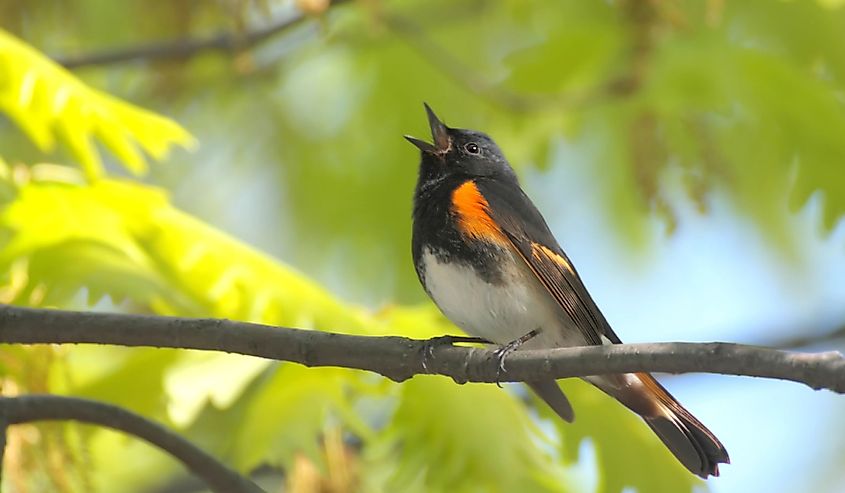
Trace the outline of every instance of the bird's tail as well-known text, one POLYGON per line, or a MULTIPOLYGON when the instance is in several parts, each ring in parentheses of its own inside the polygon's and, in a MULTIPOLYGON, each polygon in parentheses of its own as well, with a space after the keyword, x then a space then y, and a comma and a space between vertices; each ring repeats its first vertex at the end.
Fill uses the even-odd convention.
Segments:
POLYGON ((569 401, 554 379, 546 380, 526 382, 529 387, 553 410, 565 421, 571 423, 574 419, 574 411, 569 401))
POLYGON ((593 377, 586 377, 589 381, 641 416, 660 439, 685 467, 695 474, 705 479, 710 475, 719 476, 718 463, 729 463, 728 453, 717 437, 679 403, 672 395, 649 374, 645 373, 593 377))

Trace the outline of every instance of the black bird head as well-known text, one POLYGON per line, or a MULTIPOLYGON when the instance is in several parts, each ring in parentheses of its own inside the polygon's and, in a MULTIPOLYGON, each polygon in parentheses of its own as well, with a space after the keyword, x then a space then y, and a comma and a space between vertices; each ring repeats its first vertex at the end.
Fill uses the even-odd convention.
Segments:
POLYGON ((406 139, 420 149, 422 158, 420 168, 420 182, 439 180, 449 176, 457 176, 469 178, 496 177, 515 179, 515 174, 496 143, 486 134, 478 131, 448 127, 438 118, 430 107, 424 103, 428 118, 433 140, 433 144, 407 135, 406 139))

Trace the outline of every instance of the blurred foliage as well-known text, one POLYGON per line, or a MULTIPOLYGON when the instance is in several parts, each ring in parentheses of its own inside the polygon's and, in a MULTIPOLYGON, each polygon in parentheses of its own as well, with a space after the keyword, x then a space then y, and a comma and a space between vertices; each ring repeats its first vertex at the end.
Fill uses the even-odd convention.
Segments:
POLYGON ((629 486, 643 492, 663 492, 688 490, 700 482, 673 458, 663 444, 654 440, 650 430, 640 425, 640 419, 631 413, 619 412, 618 405, 609 397, 579 380, 565 381, 563 387, 568 397, 585 411, 575 413, 577 418, 572 424, 558 420, 548 408, 537 403, 540 414, 553 422, 558 429, 561 437, 562 456, 571 461, 578 460, 585 440, 589 440, 593 444, 596 456, 598 479, 597 491, 603 493, 616 493, 629 486), (653 463, 662 462, 660 474, 654 474, 653 463), (624 443, 619 440, 620 435, 625 437, 624 443), (626 474, 615 474, 622 469, 626 474))
MULTIPOLYGON (((0 302, 24 305, 127 310, 191 316, 211 316, 361 334, 400 334, 417 337, 456 332, 423 298, 411 267, 409 210, 417 157, 400 134, 427 135, 420 102, 429 101, 448 124, 485 130, 495 137, 520 172, 544 173, 554 162, 554 146, 565 145, 578 160, 564 163, 589 173, 621 237, 642 244, 654 215, 675 229, 682 199, 707 212, 713 194, 722 193, 783 251, 791 251, 786 204, 800 209, 814 193, 823 198, 823 227, 828 232, 845 211, 843 84, 845 80, 845 12, 836 1, 740 2, 678 0, 601 2, 362 0, 326 10, 313 1, 174 1, 153 11, 146 0, 34 2, 0 0, 0 98, 0 202, 0 302), (257 45, 231 50, 197 50, 180 57, 158 58, 148 42, 174 47, 219 36, 243 37, 297 12, 297 5, 316 16, 257 45), (191 129, 203 146, 140 179, 120 178, 121 168, 143 175, 147 156, 157 162, 172 145, 190 146, 193 140, 174 120, 191 129), (223 232, 258 224, 248 241, 285 259, 284 264, 223 232), (43 52, 80 67, 72 74, 46 58, 43 52), (121 61, 85 66, 105 51, 121 61), (682 176, 680 195, 665 177, 674 171, 682 176), (117 94, 174 119, 141 109, 108 94, 117 94)), ((3 347, 0 356, 3 393, 61 392, 107 400, 164 421, 245 472, 266 464, 285 468, 291 486, 321 475, 332 488, 369 491, 583 491, 590 486, 570 465, 590 469, 599 491, 688 491, 701 483, 687 475, 640 421, 585 385, 566 383, 579 417, 572 426, 551 420, 541 405, 533 415, 516 394, 481 385, 458 386, 439 377, 419 377, 399 386, 356 371, 305 368, 242 357, 181 351, 92 347, 3 347), (595 452, 595 465, 578 462, 588 442, 595 452)), ((69 426, 14 427, 9 436, 3 491, 115 491, 148 491, 181 474, 173 463, 139 442, 103 430, 69 426)))

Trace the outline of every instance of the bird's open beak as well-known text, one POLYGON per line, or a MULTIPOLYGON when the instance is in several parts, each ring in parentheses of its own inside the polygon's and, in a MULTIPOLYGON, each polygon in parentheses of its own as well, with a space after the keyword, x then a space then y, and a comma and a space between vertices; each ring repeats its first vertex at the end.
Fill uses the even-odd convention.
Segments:
POLYGON ((405 139, 412 143, 422 151, 432 154, 445 154, 449 149, 451 145, 451 139, 448 134, 447 128, 438 118, 431 108, 425 102, 424 105, 427 113, 432 136, 434 143, 432 144, 410 136, 406 135, 405 139))

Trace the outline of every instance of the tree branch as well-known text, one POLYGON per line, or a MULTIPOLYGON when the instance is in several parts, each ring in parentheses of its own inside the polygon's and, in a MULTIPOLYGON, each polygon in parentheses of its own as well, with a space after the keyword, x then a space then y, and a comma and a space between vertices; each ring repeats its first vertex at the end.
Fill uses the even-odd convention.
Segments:
MULTIPOLYGON (((186 38, 149 43, 131 47, 73 56, 54 56, 55 61, 66 68, 72 69, 88 66, 103 65, 141 60, 184 60, 200 53, 209 51, 232 52, 252 47, 283 31, 296 26, 311 17, 307 14, 300 12, 287 18, 274 21, 268 25, 254 30, 239 33, 233 32, 221 32, 205 38, 186 38)), ((330 7, 343 3, 349 0, 332 0, 330 7)))
POLYGON ((541 377, 564 378, 613 373, 648 371, 672 373, 703 372, 779 379, 803 383, 813 388, 845 393, 845 359, 840 352, 804 353, 725 343, 664 343, 582 347, 518 351, 508 356, 506 372, 497 375, 495 353, 488 349, 432 344, 428 341, 391 336, 382 337, 360 336, 278 327, 216 319, 198 319, 126 314, 80 312, 0 306, 0 343, 87 343, 208 350, 229 352, 303 364, 310 367, 330 366, 364 370, 380 374, 395 381, 403 381, 415 375, 428 373, 448 376, 459 382, 507 382, 531 380, 541 377))
POLYGON ((29 395, 17 397, 0 397, 0 425, 13 425, 36 421, 73 420, 102 426, 122 431, 140 438, 162 449, 184 464, 192 473, 203 479, 211 490, 218 493, 263 493, 263 490, 250 480, 230 469, 185 439, 161 426, 136 414, 115 406, 86 399, 49 395, 29 395))

